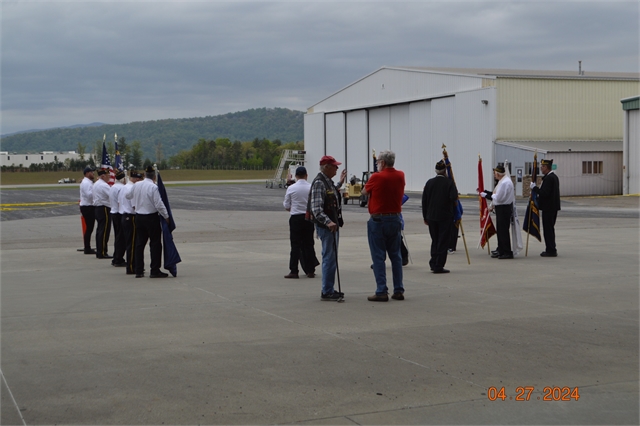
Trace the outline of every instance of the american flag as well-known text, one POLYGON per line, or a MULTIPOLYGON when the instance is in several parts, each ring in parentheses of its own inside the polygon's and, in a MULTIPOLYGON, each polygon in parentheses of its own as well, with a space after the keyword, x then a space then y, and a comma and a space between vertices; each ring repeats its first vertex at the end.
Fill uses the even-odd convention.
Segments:
POLYGON ((111 164, 110 157, 107 151, 106 146, 104 140, 103 143, 103 148, 102 153, 101 168, 104 169, 109 170, 109 176, 110 174, 109 182, 108 182, 110 186, 114 184, 115 182, 115 172, 111 164))

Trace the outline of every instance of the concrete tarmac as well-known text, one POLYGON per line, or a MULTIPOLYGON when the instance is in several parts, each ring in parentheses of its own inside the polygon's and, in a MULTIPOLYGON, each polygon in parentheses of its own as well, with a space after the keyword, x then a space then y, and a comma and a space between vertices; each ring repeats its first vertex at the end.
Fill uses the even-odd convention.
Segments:
POLYGON ((106 261, 75 251, 82 245, 77 207, 62 215, 2 218, 1 227, 1 424, 583 424, 639 424, 639 247, 638 198, 619 197, 565 201, 556 227, 559 258, 540 258, 543 244, 530 238, 528 252, 508 261, 492 259, 478 245, 479 225, 473 199, 465 203, 464 229, 471 265, 467 263, 462 238, 447 263, 451 274, 431 275, 428 264, 430 238, 419 211, 419 197, 413 195, 403 217, 412 263, 404 268, 405 300, 374 303, 365 300, 375 289, 366 234, 367 211, 355 205, 345 206, 345 227, 341 230, 339 264, 342 290, 347 294, 345 303, 320 301, 321 276, 287 281, 289 249, 287 211, 277 211, 285 191, 249 185, 168 188, 177 226, 173 236, 182 258, 176 279, 135 279, 106 261), (239 186, 262 200, 221 206, 220 193, 243 200, 239 186))

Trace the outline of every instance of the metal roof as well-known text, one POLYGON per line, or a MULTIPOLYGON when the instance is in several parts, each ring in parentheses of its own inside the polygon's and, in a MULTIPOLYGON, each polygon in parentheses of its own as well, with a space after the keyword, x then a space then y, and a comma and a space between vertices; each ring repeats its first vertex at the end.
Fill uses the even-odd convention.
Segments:
POLYGON ((509 146, 529 151, 537 151, 542 153, 557 152, 623 152, 623 144, 622 140, 605 140, 599 141, 587 140, 583 141, 577 140, 566 140, 552 141, 546 140, 544 141, 496 141, 497 145, 509 146))
POLYGON ((589 80, 597 79, 612 80, 640 80, 640 73, 601 72, 591 71, 582 71, 582 75, 578 75, 578 71, 523 70, 505 69, 460 68, 430 67, 384 67, 392 69, 418 71, 431 72, 450 73, 468 75, 474 75, 486 77, 509 78, 533 78, 566 79, 589 80))
POLYGON ((635 110, 640 109, 640 96, 633 96, 635 97, 631 97, 623 99, 621 101, 623 108, 623 110, 627 111, 628 110, 635 110))

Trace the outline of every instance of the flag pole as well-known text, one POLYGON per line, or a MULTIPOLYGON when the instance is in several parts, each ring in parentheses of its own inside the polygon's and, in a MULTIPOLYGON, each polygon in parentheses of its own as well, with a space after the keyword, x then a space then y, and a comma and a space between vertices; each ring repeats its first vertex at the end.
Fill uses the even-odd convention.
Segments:
MULTIPOLYGON (((459 227, 461 231, 462 236, 465 249, 466 256, 468 261, 469 266, 470 264, 470 259, 465 236, 461 218, 460 219, 457 224, 457 227, 459 227)), ((451 178, 455 185, 455 178, 452 169, 452 168, 450 161, 448 165, 450 176, 451 178)), ((442 146, 444 159, 448 161, 448 154, 446 150, 446 146, 443 142, 442 146)), ((459 202, 459 198, 457 201, 459 202)), ((447 161, 444 162, 447 163, 447 161)))
MULTIPOLYGON (((526 248, 525 253, 525 257, 528 256, 528 252, 529 236, 531 231, 532 216, 533 218, 531 207, 532 198, 533 190, 530 191, 529 202, 529 207, 530 211, 529 216, 529 220, 527 236, 526 248)), ((532 175, 535 175, 537 179, 536 167, 537 169, 537 149, 534 153, 534 161, 533 165, 534 169, 532 172, 532 175)))

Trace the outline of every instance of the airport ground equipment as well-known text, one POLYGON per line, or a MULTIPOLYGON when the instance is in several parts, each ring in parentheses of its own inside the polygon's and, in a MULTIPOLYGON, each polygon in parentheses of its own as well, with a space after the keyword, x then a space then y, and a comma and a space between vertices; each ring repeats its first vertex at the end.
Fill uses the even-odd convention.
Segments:
POLYGON ((289 166, 293 164, 297 167, 305 165, 305 157, 306 151, 302 150, 291 150, 285 149, 282 153, 278 167, 274 176, 274 178, 266 180, 266 188, 284 188, 287 184, 288 176, 283 176, 283 172, 287 169, 287 174, 289 174, 289 166))

